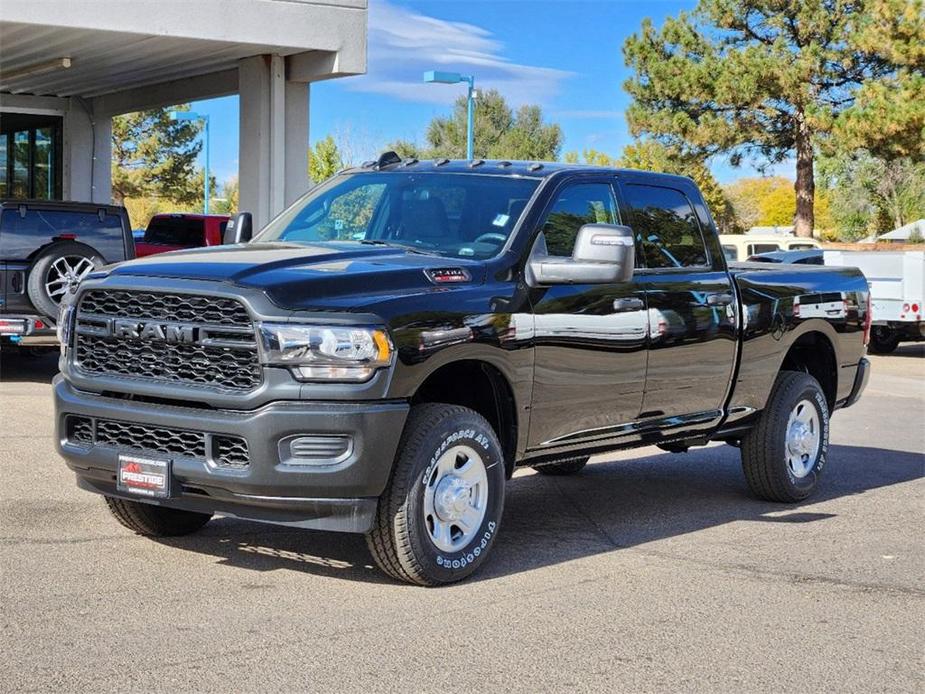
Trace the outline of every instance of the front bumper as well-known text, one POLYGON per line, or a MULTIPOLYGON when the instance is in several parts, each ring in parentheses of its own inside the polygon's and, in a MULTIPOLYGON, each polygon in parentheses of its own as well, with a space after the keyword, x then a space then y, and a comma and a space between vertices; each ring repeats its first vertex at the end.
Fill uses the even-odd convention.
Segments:
POLYGON ((409 407, 405 402, 388 401, 356 403, 336 402, 276 401, 250 411, 194 408, 112 398, 77 390, 59 375, 54 382, 56 413, 56 447, 71 469, 77 474, 79 486, 90 491, 187 510, 212 512, 252 519, 327 530, 366 532, 371 526, 377 499, 386 486, 409 407), (66 420, 70 415, 214 435, 236 436, 247 441, 248 463, 244 469, 218 468, 207 459, 69 440, 66 420), (115 484, 119 453, 143 453, 172 460, 175 496, 156 502, 117 492, 115 484), (279 441, 295 435, 337 435, 350 437, 353 443, 348 455, 334 463, 319 465, 293 465, 281 460, 279 441))

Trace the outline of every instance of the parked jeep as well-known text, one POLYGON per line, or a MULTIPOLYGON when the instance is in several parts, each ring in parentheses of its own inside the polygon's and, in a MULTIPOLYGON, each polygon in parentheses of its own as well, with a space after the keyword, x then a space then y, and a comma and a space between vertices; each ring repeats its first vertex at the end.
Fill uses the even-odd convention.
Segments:
POLYGON ((90 203, 20 200, 2 200, 0 204, 0 344, 30 346, 56 344, 55 324, 61 299, 90 272, 106 264, 134 258, 134 244, 127 214, 123 207, 90 203))
MULTIPOLYGON (((864 277, 857 269, 727 263, 707 206, 695 184, 688 178, 629 170, 506 161, 403 161, 389 152, 377 162, 341 173, 308 193, 247 243, 147 257, 88 276, 63 307, 62 374, 54 381, 58 449, 84 489, 103 495, 115 519, 143 536, 183 535, 201 528, 215 513, 317 529, 364 533, 377 564, 393 578, 429 586, 463 579, 486 561, 503 525, 505 483, 518 465, 549 475, 577 474, 592 454, 653 444, 675 452, 719 440, 740 447, 746 483, 756 497, 781 502, 800 502, 818 489, 827 461, 830 414, 858 400, 868 378, 869 294, 864 277), (838 314, 808 310, 801 297, 832 293, 840 297, 838 314)), ((243 216, 228 230, 243 242, 251 235, 243 216)))

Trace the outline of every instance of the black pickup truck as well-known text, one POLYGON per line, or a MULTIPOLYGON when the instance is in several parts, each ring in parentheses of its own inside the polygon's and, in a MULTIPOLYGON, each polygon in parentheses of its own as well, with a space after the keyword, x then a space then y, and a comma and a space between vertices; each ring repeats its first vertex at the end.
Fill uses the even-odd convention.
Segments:
MULTIPOLYGON (((92 273, 62 307, 62 373, 55 382, 58 449, 83 488, 103 495, 117 520, 144 536, 182 535, 197 530, 216 513, 307 528, 364 533, 377 564, 394 578, 429 586, 463 579, 484 562, 501 528, 506 480, 519 465, 550 475, 577 474, 592 454, 654 444, 673 452, 719 440, 740 448, 746 483, 758 498, 796 503, 813 493, 826 463, 830 414, 857 401, 868 379, 869 289, 856 269, 757 264, 727 265, 709 212, 695 184, 687 178, 629 170, 500 161, 402 161, 390 153, 373 163, 343 172, 308 193, 245 244, 156 255, 92 273)), ((239 241, 251 236, 245 222, 235 220, 239 241)))

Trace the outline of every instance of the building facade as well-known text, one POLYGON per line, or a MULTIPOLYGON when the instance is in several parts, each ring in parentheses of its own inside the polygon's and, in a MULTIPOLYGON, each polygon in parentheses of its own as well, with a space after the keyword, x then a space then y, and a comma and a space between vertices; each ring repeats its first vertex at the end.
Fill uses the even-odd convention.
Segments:
POLYGON ((111 122, 114 115, 238 93, 240 105, 239 180, 241 209, 253 212, 256 226, 262 225, 310 186, 307 171, 310 83, 366 71, 367 0, 3 0, 0 4, 0 198, 29 198, 108 202, 111 198, 111 122))

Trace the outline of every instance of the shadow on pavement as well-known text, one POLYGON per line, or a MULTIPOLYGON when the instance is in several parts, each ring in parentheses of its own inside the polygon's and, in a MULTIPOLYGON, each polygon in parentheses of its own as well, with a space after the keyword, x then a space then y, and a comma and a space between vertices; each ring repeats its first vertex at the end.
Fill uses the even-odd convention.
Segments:
MULTIPOLYGON (((799 507, 750 499, 740 467, 738 451, 729 447, 711 447, 683 455, 659 454, 628 461, 594 463, 575 477, 518 476, 509 482, 502 529, 489 561, 471 580, 487 580, 698 531, 734 522, 789 523, 821 523, 835 514, 801 511, 799 507)), ((221 517, 208 525, 200 534, 163 542, 179 549, 214 555, 225 563, 258 571, 289 569, 317 575, 369 582, 391 582, 375 568, 362 536, 291 529, 221 517)), ((923 455, 884 449, 834 445, 830 447, 829 462, 821 492, 806 505, 917 479, 923 475, 923 455)))
POLYGON ((57 348, 50 349, 44 348, 40 351, 31 351, 27 349, 13 349, 8 348, 0 350, 0 382, 6 383, 29 382, 50 384, 53 378, 58 372, 58 361, 59 353, 57 348))
POLYGON ((925 358, 925 342, 916 342, 914 343, 901 343, 894 352, 883 355, 874 355, 885 359, 898 358, 916 358, 920 359, 925 358))

